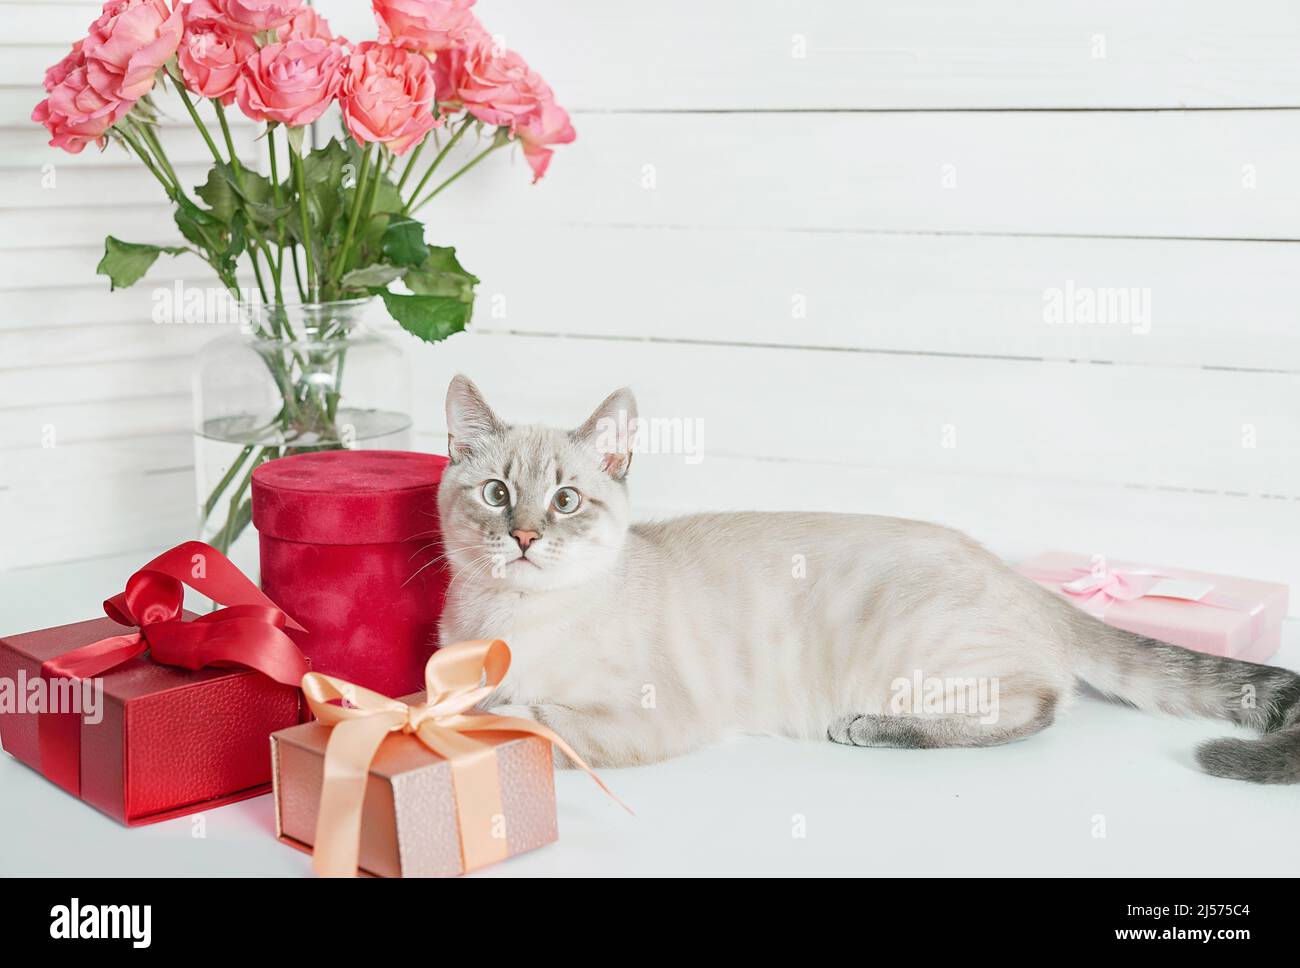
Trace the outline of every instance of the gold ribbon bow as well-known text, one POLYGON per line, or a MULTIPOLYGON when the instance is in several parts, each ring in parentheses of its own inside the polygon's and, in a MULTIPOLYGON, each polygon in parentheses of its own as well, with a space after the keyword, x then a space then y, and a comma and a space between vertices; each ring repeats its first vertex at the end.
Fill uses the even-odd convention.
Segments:
POLYGON ((388 733, 413 733, 428 749, 450 761, 464 867, 467 872, 508 857, 507 839, 493 833, 494 820, 503 813, 495 747, 469 735, 482 730, 537 735, 557 747, 590 776, 603 791, 631 813, 563 739, 540 723, 520 718, 468 712, 497 689, 510 665, 510 649, 502 640, 474 640, 443 647, 432 655, 426 666, 426 702, 412 705, 314 671, 303 676, 302 689, 318 721, 333 729, 325 752, 324 775, 312 865, 320 876, 354 876, 357 872, 364 795, 371 762, 388 733))

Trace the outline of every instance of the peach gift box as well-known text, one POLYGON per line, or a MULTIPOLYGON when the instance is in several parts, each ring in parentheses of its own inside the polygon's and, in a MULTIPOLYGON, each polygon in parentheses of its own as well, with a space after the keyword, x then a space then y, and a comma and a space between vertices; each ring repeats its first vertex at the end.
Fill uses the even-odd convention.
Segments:
MULTIPOLYGON (((370 766, 363 803, 358 867, 361 873, 381 877, 418 877, 449 876, 465 873, 451 765, 411 735, 396 733, 385 738, 370 766)), ((539 737, 508 733, 479 732, 475 737, 494 746, 501 793, 501 831, 511 856, 557 841, 558 833, 551 744, 539 737)), ((273 781, 277 835, 281 841, 308 852, 313 849, 323 782, 325 751, 332 730, 313 721, 272 734, 273 781)))
POLYGON ((1256 662, 1266 662, 1280 647, 1282 622, 1288 611, 1288 588, 1284 584, 1114 560, 1095 562, 1089 556, 1064 552, 1049 552, 1021 564, 1016 569, 1042 586, 1093 613, 1112 626, 1205 653, 1256 662), (1117 580, 1136 598, 1112 597, 1103 587, 1117 580), (1074 583, 1104 586, 1097 589, 1071 593, 1066 587, 1074 583))

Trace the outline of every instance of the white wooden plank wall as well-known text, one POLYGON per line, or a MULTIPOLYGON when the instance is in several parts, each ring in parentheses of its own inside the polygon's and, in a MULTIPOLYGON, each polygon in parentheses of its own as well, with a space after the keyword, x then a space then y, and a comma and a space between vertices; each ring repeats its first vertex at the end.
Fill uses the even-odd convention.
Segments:
MULTIPOLYGON (((606 391, 626 382, 637 391, 644 414, 702 427, 702 461, 661 453, 638 457, 632 486, 644 514, 738 507, 838 509, 926 517, 960 526, 1011 557, 1055 546, 1300 582, 1300 212, 1300 7, 1289 0, 1134 2, 663 0, 655 5, 479 0, 480 19, 544 72, 573 114, 580 140, 559 150, 546 180, 533 187, 521 159, 484 165, 427 210, 431 241, 456 244, 483 283, 474 331, 437 347, 411 346, 420 446, 442 446, 441 394, 451 372, 468 371, 510 419, 578 422, 606 391), (1053 292, 1134 297, 1113 322, 1049 321, 1053 292)), ((0 2, 1 288, 10 311, 0 315, 0 510, 5 516, 1 563, 20 566, 153 546, 189 532, 193 505, 187 357, 212 331, 151 325, 148 287, 108 296, 92 271, 105 232, 138 239, 169 224, 154 187, 121 158, 51 156, 25 117, 39 96, 39 73, 95 14, 92 4, 0 2), (58 190, 39 191, 41 164, 58 163, 58 190), (46 427, 58 428, 58 446, 40 446, 46 427)), ((350 38, 374 35, 365 0, 323 0, 316 5, 350 38)), ((204 279, 201 265, 158 263, 155 284, 204 279)), ((189 138, 176 150, 201 178, 203 145, 189 138)))

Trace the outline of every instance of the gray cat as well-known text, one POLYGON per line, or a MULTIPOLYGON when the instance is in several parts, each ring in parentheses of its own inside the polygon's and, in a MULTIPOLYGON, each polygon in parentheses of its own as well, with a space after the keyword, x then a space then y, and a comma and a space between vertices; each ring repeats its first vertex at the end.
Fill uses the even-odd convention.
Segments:
POLYGON ((878 516, 782 513, 701 514, 658 523, 631 525, 627 483, 637 408, 629 390, 617 390, 575 431, 503 424, 468 378, 456 376, 447 395, 450 464, 439 491, 440 520, 453 577, 440 629, 442 643, 475 638, 504 638, 515 661, 490 705, 494 712, 536 719, 555 729, 593 766, 654 763, 737 734, 770 734, 855 745, 923 748, 999 745, 1045 729, 1074 694, 1076 680, 1146 710, 1224 719, 1262 732, 1258 739, 1225 738, 1204 743, 1196 753, 1203 769, 1215 775, 1269 783, 1300 783, 1300 675, 1280 668, 1205 655, 1108 627, 1019 575, 972 539, 938 525, 878 516))

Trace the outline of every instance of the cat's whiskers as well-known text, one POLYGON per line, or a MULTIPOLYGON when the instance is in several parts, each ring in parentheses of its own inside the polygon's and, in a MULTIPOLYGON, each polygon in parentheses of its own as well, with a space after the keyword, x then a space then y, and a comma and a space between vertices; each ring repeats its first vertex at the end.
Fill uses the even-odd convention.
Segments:
POLYGON ((453 576, 452 580, 448 585, 447 592, 450 593, 457 580, 464 579, 468 580, 481 574, 496 563, 503 556, 498 553, 488 553, 474 560, 461 572, 453 576))
POLYGON ((462 552, 479 546, 471 545, 434 558, 422 565, 403 583, 403 587, 412 581, 423 571, 433 565, 451 556, 451 554, 462 552))
MULTIPOLYGON (((440 561, 450 557, 454 554, 478 548, 482 548, 482 544, 476 543, 457 548, 451 549, 444 548, 444 554, 435 557, 432 561, 440 561)), ((408 562, 412 560, 421 553, 429 549, 437 546, 438 542, 432 542, 423 546, 415 552, 408 558, 408 562)))

